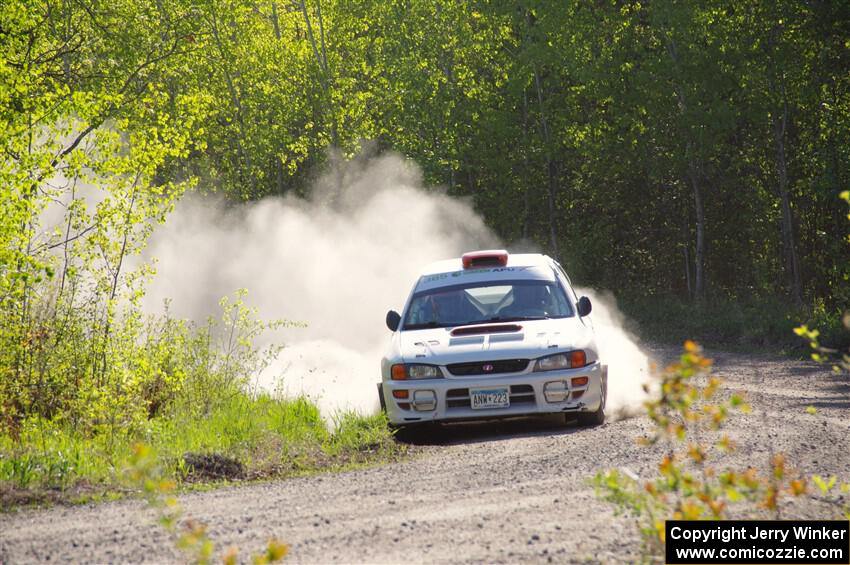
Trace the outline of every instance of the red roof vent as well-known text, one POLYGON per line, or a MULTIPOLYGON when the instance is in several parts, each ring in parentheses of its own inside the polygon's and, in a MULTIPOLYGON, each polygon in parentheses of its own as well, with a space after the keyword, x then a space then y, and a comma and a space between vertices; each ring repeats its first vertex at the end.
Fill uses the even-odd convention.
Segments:
POLYGON ((466 253, 461 257, 464 270, 465 269, 506 266, 508 259, 508 252, 505 250, 485 250, 466 253))

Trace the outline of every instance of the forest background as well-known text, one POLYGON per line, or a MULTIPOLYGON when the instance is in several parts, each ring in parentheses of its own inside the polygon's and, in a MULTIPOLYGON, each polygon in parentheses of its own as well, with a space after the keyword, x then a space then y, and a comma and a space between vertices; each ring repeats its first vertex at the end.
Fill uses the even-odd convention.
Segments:
POLYGON ((0 6, 0 426, 0 478, 26 488, 34 478, 63 486, 78 479, 109 480, 134 437, 169 446, 177 467, 185 450, 222 451, 255 465, 261 445, 288 421, 308 422, 271 458, 315 462, 386 437, 380 420, 350 416, 336 432, 326 430, 310 403, 245 395, 242 384, 273 352, 258 349, 251 341, 265 327, 240 300, 225 302, 223 319, 197 325, 167 316, 148 320, 137 307, 152 269, 127 266, 186 190, 223 195, 233 203, 286 194, 305 195, 316 177, 362 151, 396 151, 419 164, 429 185, 470 200, 496 234, 514 248, 538 249, 559 258, 581 285, 612 290, 643 336, 665 341, 691 337, 729 347, 805 349, 790 330, 802 322, 821 329, 824 344, 847 344, 840 318, 850 300, 850 248, 847 244, 847 206, 838 198, 850 185, 850 5, 843 1, 647 2, 380 1, 130 0, 13 0, 0 6), (235 417, 250 421, 237 431, 230 428, 235 417))

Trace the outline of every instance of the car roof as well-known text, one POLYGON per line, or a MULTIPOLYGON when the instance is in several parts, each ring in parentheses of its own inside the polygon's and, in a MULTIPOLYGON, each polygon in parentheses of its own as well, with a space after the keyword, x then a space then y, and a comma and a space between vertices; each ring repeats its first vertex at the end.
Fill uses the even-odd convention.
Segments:
MULTIPOLYGON (((519 254, 509 254, 506 267, 525 267, 552 266, 552 260, 549 256, 537 253, 523 253, 519 254)), ((462 261, 460 257, 456 258, 438 261, 426 265, 420 273, 422 276, 434 274, 454 272, 463 270, 462 261)))
POLYGON ((433 263, 425 267, 415 286, 414 292, 420 292, 443 287, 471 283, 484 283, 501 280, 534 280, 555 281, 555 275, 552 259, 546 255, 538 254, 514 254, 508 256, 507 263, 503 266, 493 266, 464 269, 461 258, 441 261, 433 263))

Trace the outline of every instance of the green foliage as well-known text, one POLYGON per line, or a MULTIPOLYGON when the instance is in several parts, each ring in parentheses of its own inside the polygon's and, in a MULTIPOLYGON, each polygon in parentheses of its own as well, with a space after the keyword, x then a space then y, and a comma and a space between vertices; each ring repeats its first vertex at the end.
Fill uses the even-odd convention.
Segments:
MULTIPOLYGON (((710 3, 563 4, 544 0, 518 8, 513 2, 366 1, 355 6, 337 0, 258 4, 237 0, 155 4, 130 0, 93 7, 12 0, 0 9, 0 187, 0 305, 3 309, 3 353, 17 383, 5 397, 52 378, 43 351, 69 343, 92 363, 111 347, 111 324, 121 301, 138 299, 146 271, 125 266, 185 187, 198 180, 203 190, 219 190, 236 199, 304 191, 329 152, 354 153, 364 139, 408 155, 422 165, 428 181, 445 184, 453 194, 470 196, 495 230, 510 242, 547 248, 586 284, 660 298, 763 305, 779 299, 798 309, 798 296, 831 312, 850 301, 850 253, 836 233, 844 234, 843 214, 830 204, 850 179, 850 79, 847 74, 846 14, 837 5, 755 1, 732 7, 710 3), (84 309, 89 319, 70 336, 50 329, 69 312, 84 309)), ((13 401, 4 407, 4 419, 16 420, 13 401)))
POLYGON ((157 14, 159 22, 153 25, 151 9, 144 3, 123 2, 94 7, 15 0, 0 7, 2 61, 0 69, 0 303, 0 430, 16 435, 27 418, 72 416, 73 424, 120 427, 138 418, 139 407, 132 403, 138 385, 128 373, 130 366, 116 362, 139 337, 139 318, 136 308, 149 268, 128 269, 130 258, 142 249, 154 226, 164 221, 174 202, 192 181, 160 177, 160 170, 168 161, 187 158, 190 151, 204 149, 203 141, 193 139, 202 118, 203 97, 193 92, 167 92, 160 81, 170 71, 169 60, 186 54, 181 47, 187 21, 181 5, 157 14), (139 22, 132 30, 127 21, 139 22))
POLYGON ((159 414, 172 414, 176 411, 194 416, 208 415, 214 403, 238 394, 247 387, 250 377, 261 371, 279 350, 278 346, 257 349, 253 341, 264 331, 292 324, 280 321, 265 323, 255 319, 256 312, 243 304, 244 291, 238 291, 235 301, 222 300, 223 315, 221 320, 210 319, 200 327, 167 316, 144 320, 133 310, 126 310, 123 318, 110 323, 108 349, 102 352, 103 338, 97 334, 93 337, 84 329, 94 321, 73 313, 66 314, 65 327, 82 328, 74 339, 51 350, 39 350, 37 362, 44 367, 45 378, 30 386, 11 377, 5 381, 5 389, 19 392, 6 398, 14 412, 4 414, 0 431, 15 437, 28 419, 35 418, 69 425, 83 434, 106 436, 117 439, 120 434, 137 434, 150 418, 159 414), (86 348, 94 348, 96 355, 86 358, 86 348))
MULTIPOLYGON (((43 489, 58 489, 74 494, 83 483, 96 492, 117 487, 116 471, 131 454, 133 442, 142 441, 156 450, 164 478, 181 481, 209 480, 203 469, 191 469, 189 454, 219 456, 238 462, 248 477, 279 476, 326 467, 387 459, 399 452, 382 415, 369 417, 351 413, 339 414, 335 427, 329 428, 314 404, 305 398, 288 398, 252 391, 251 378, 264 368, 280 347, 258 347, 255 340, 266 330, 283 326, 285 322, 263 322, 256 319, 256 311, 243 305, 244 290, 233 299, 222 299, 222 319, 211 319, 199 326, 165 316, 115 327, 119 340, 105 380, 81 378, 73 390, 57 387, 50 414, 33 411, 13 428, 0 430, 0 496, 5 489, 32 491, 34 496, 43 489)), ((35 394, 29 397, 34 408, 49 402, 35 394)))
POLYGON ((763 349, 767 346, 793 348, 798 345, 790 334, 799 313, 788 301, 768 300, 754 302, 745 300, 718 299, 698 304, 694 304, 686 299, 661 295, 641 297, 628 295, 618 299, 618 304, 629 319, 635 320, 637 327, 633 330, 645 338, 671 344, 678 342, 681 335, 690 335, 707 344, 729 348, 763 349))
MULTIPOLYGON (((134 444, 124 475, 131 484, 142 491, 150 507, 158 513, 159 522, 174 539, 176 546, 190 554, 193 562, 201 565, 210 563, 215 551, 214 543, 207 533, 207 525, 186 517, 178 501, 172 494, 176 486, 174 482, 166 477, 156 455, 149 446, 142 444, 134 444)), ((288 546, 273 538, 268 543, 266 551, 253 557, 253 563, 270 563, 282 560, 288 551, 288 546)), ((234 564, 238 562, 238 549, 230 548, 223 558, 226 564, 234 564)))
MULTIPOLYGON (((0 470, 10 483, 66 485, 81 476, 105 481, 134 438, 173 442, 188 451, 219 450, 253 461, 258 444, 277 445, 266 464, 295 461, 307 468, 385 445, 378 420, 341 416, 336 434, 324 430, 312 404, 248 394, 247 381, 275 352, 251 345, 264 326, 237 298, 224 304, 224 318, 195 326, 168 316, 146 320, 137 308, 152 267, 136 260, 151 233, 186 189, 195 185, 241 200, 305 190, 329 153, 353 154, 364 139, 417 159, 429 182, 447 185, 450 194, 470 197, 498 234, 520 247, 538 246, 559 257, 579 281, 633 296, 631 309, 652 335, 700 335, 712 342, 757 347, 786 340, 792 320, 810 316, 801 332, 822 356, 830 348, 850 296, 850 248, 846 244, 846 211, 832 204, 850 182, 850 84, 846 10, 841 4, 752 1, 733 6, 715 3, 587 3, 407 0, 248 2, 244 0, 151 2, 136 0, 94 3, 9 0, 0 4, 0 470)), ((177 469, 182 459, 177 451, 163 455, 177 469)))
POLYGON ((44 490, 59 490, 66 499, 87 493, 97 493, 118 488, 121 484, 116 472, 131 455, 133 442, 143 441, 158 453, 158 461, 164 476, 179 483, 222 479, 280 477, 329 467, 334 468, 363 463, 384 461, 399 455, 401 448, 392 438, 383 415, 365 416, 349 413, 339 415, 337 427, 330 428, 320 416, 316 406, 304 398, 286 399, 264 395, 254 396, 238 393, 218 399, 206 415, 175 407, 174 413, 160 414, 141 424, 136 431, 124 433, 117 439, 105 434, 85 435, 69 426, 42 420, 29 420, 17 439, 0 435, 0 499, 8 489, 17 494, 9 500, 37 500, 44 490), (238 462, 244 471, 236 475, 213 476, 191 466, 189 454, 222 457, 238 462))
POLYGON ((352 459, 357 460, 358 456, 373 453, 384 455, 390 455, 396 449, 396 445, 388 440, 388 422, 384 412, 369 416, 363 416, 356 413, 346 412, 336 416, 334 434, 325 440, 325 449, 329 454, 338 455, 357 454, 352 459))
MULTIPOLYGON (((842 352, 838 347, 830 347, 822 343, 821 330, 817 329, 809 329, 809 325, 805 324, 794 329, 795 334, 806 340, 812 350, 811 358, 820 363, 832 362, 834 372, 841 372, 850 373, 850 345, 846 345, 846 351, 842 352)), ((850 310, 845 310, 841 316, 840 322, 844 329, 846 337, 850 331, 850 310)), ((839 196, 850 206, 850 191, 845 191, 839 196)), ((823 327, 823 323, 814 323, 815 327, 823 327)), ((850 243, 850 235, 847 235, 847 242, 850 243)), ((850 221, 850 212, 847 217, 850 221)))
MULTIPOLYGON (((741 470, 727 465, 728 454, 736 449, 734 442, 722 430, 732 412, 749 412, 750 408, 743 397, 735 393, 719 395, 722 381, 711 375, 711 360, 703 356, 701 348, 693 342, 687 341, 681 359, 661 371, 658 391, 646 404, 647 414, 653 425, 652 431, 642 443, 660 450, 661 458, 655 476, 642 478, 627 470, 611 470, 597 474, 594 480, 598 494, 635 518, 644 543, 645 556, 650 560, 662 560, 665 553, 665 519, 711 520, 735 517, 780 519, 780 499, 784 496, 805 496, 810 482, 814 482, 822 493, 841 506, 840 495, 834 497, 835 477, 825 480, 817 476, 808 479, 790 469, 783 454, 773 452, 767 473, 761 473, 753 466, 741 470)), ((850 516, 850 508, 844 503, 843 514, 850 516)), ((842 485, 839 490, 846 492, 850 485, 842 485)))
POLYGON ((183 159, 169 159, 163 178, 200 175, 203 187, 242 199, 291 192, 302 194, 329 153, 353 154, 365 138, 417 160, 429 182, 446 185, 452 194, 471 197, 490 225, 511 244, 539 246, 556 255, 586 284, 658 297, 758 304, 784 299, 792 308, 823 303, 830 312, 850 300, 850 253, 834 236, 843 230, 842 215, 832 207, 833 198, 850 180, 850 79, 847 74, 846 15, 837 5, 755 1, 731 7, 714 3, 583 3, 533 2, 519 8, 512 2, 369 1, 358 3, 307 0, 259 5, 234 0, 193 4, 191 52, 182 54, 158 85, 196 100, 206 120, 195 141, 204 145, 183 159))

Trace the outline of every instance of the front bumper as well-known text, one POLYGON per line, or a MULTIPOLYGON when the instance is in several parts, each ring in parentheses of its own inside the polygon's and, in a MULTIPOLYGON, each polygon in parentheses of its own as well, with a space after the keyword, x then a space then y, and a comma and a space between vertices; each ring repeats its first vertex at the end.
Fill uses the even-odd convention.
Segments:
POLYGON ((397 425, 423 422, 497 418, 541 414, 596 411, 603 400, 603 382, 607 377, 607 367, 596 362, 581 368, 540 372, 527 371, 523 373, 504 375, 469 376, 434 379, 395 381, 385 381, 381 384, 389 422, 397 425), (469 389, 508 388, 510 406, 502 408, 471 409, 469 389), (573 386, 573 379, 577 377, 588 377, 587 384, 582 386, 573 386), (406 391, 407 398, 396 398, 393 391, 406 391))

